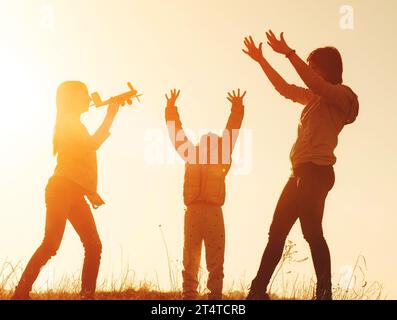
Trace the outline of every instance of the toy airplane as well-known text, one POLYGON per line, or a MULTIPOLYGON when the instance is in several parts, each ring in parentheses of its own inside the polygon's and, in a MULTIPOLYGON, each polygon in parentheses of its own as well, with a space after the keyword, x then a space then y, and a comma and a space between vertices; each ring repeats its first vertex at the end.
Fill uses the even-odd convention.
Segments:
POLYGON ((138 93, 134 88, 129 81, 128 86, 130 90, 130 91, 124 93, 114 97, 103 102, 98 92, 97 92, 92 93, 92 97, 93 105, 90 106, 92 106, 99 107, 108 105, 113 101, 117 102, 118 103, 122 106, 123 106, 127 103, 128 105, 132 105, 133 99, 136 98, 140 102, 139 97, 143 95, 138 93))

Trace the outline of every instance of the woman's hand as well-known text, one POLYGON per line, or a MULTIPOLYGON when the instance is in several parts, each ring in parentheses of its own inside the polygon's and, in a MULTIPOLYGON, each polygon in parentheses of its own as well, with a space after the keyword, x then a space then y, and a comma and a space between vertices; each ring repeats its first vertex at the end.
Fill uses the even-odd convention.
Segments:
POLYGON ((249 38, 245 37, 244 41, 245 47, 246 45, 247 50, 245 50, 243 49, 242 51, 249 56, 254 60, 258 62, 261 62, 264 58, 262 50, 262 47, 263 43, 260 43, 258 47, 256 47, 256 45, 252 37, 252 36, 247 37, 249 38))
POLYGON ((227 98, 233 105, 242 106, 243 106, 243 98, 244 98, 246 94, 246 90, 241 96, 240 92, 240 88, 239 90, 238 88, 237 95, 234 89, 233 91, 228 93, 228 97, 227 98))
POLYGON ((284 38, 284 34, 283 31, 280 35, 280 40, 278 40, 274 34, 270 29, 266 34, 268 41, 269 46, 276 52, 282 54, 286 55, 290 53, 292 50, 287 44, 284 38))
POLYGON ((175 103, 180 94, 180 90, 179 90, 174 89, 170 91, 170 97, 168 97, 167 93, 165 96, 167 100, 167 107, 175 107, 175 103))

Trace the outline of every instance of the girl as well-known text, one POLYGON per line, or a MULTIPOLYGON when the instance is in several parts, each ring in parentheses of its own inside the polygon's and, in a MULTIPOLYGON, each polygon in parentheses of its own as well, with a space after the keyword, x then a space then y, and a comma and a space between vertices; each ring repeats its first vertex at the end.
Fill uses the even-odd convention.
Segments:
POLYGON ((96 152, 110 134, 109 130, 120 107, 115 101, 109 105, 106 116, 102 124, 94 134, 90 135, 80 120, 80 116, 88 110, 91 99, 85 84, 75 81, 62 83, 59 87, 57 93, 57 114, 53 140, 54 155, 57 155, 57 165, 53 175, 49 180, 45 191, 46 213, 45 235, 42 243, 30 260, 12 297, 17 300, 30 299, 29 294, 35 281, 39 274, 40 270, 57 251, 61 243, 67 220, 68 219, 78 234, 85 249, 85 255, 82 273, 82 286, 80 295, 82 299, 93 299, 95 291, 102 247, 90 207, 86 201, 85 196, 95 209, 104 204, 97 192, 97 161, 96 152))

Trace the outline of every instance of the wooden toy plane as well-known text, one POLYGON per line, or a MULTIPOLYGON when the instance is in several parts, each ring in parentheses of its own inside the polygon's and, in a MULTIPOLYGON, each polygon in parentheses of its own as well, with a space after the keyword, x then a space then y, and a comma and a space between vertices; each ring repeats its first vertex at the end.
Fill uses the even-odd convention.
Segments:
POLYGON ((135 98, 140 102, 139 97, 143 95, 142 94, 138 94, 138 91, 132 86, 130 82, 128 82, 128 86, 130 90, 130 91, 121 94, 111 98, 103 102, 98 92, 95 92, 91 95, 93 103, 91 106, 99 107, 108 105, 112 102, 114 101, 118 103, 122 106, 123 106, 127 103, 128 105, 132 105, 133 101, 134 97, 135 98))

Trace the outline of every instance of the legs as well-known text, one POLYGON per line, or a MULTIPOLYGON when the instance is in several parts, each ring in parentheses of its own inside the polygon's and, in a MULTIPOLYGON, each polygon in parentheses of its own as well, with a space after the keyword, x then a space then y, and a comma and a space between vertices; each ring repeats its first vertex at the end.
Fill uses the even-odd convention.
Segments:
POLYGON ((269 234, 269 240, 264 252, 257 275, 252 282, 249 295, 248 295, 247 299, 266 299, 265 293, 273 273, 281 258, 285 243, 286 238, 288 234, 298 217, 298 212, 296 206, 298 193, 297 191, 296 178, 290 178, 285 186, 277 204, 269 234))
POLYGON ((183 277, 183 300, 193 300, 197 298, 198 293, 197 291, 199 282, 198 281, 198 273, 200 265, 201 251, 202 247, 203 235, 202 231, 203 225, 201 213, 196 206, 189 206, 186 211, 184 225, 184 238, 183 261, 184 269, 182 273, 183 277))
POLYGON ((13 295, 13 299, 29 299, 29 292, 31 291, 33 284, 37 278, 42 267, 47 263, 50 258, 56 254, 62 240, 66 223, 68 207, 68 203, 61 197, 56 197, 55 193, 48 193, 47 191, 46 196, 47 211, 46 215, 45 236, 43 242, 33 255, 30 260, 25 269, 13 295))
POLYGON ((94 296, 99 268, 102 249, 102 245, 99 237, 94 219, 90 207, 81 195, 81 198, 73 204, 71 212, 68 217, 71 223, 78 234, 84 247, 85 255, 82 273, 82 282, 81 297, 85 299, 92 299, 94 296))
POLYGON ((63 181, 56 180, 52 180, 47 187, 46 194, 46 200, 47 210, 46 217, 45 236, 43 241, 30 260, 22 276, 13 296, 14 299, 28 299, 33 284, 39 274, 40 270, 47 262, 51 257, 55 255, 61 243, 64 232, 67 219, 69 219, 76 231, 79 235, 85 249, 85 256, 83 268, 82 283, 82 297, 92 298, 95 291, 101 252, 101 243, 99 238, 91 211, 82 194, 76 191, 68 184, 63 181))
POLYGON ((269 241, 263 255, 260 267, 256 277, 252 282, 251 289, 248 299, 261 299, 265 298, 264 293, 274 271, 281 257, 283 251, 286 238, 295 221, 299 218, 301 224, 303 235, 308 242, 310 247, 317 278, 317 299, 332 299, 331 276, 331 266, 329 249, 323 235, 322 222, 325 200, 334 183, 334 175, 333 168, 329 166, 324 167, 308 163, 294 171, 294 176, 290 178, 281 195, 276 208, 269 234, 269 241))
POLYGON ((210 292, 209 297, 210 300, 221 300, 222 298, 223 281, 224 275, 223 269, 225 249, 225 230, 222 209, 218 207, 207 208, 205 216, 207 217, 206 221, 207 225, 204 231, 204 240, 205 246, 207 267, 209 274, 207 286, 210 292))
POLYGON ((33 284, 37 278, 39 274, 41 269, 48 261, 51 257, 55 255, 60 245, 63 235, 66 219, 63 225, 58 225, 57 228, 51 231, 47 232, 43 241, 39 248, 36 251, 31 258, 24 271, 15 291, 13 298, 17 299, 20 298, 24 299, 29 297, 29 293, 32 289, 33 284))
POLYGON ((299 182, 301 212, 300 221, 303 234, 310 247, 312 257, 317 279, 317 283, 316 298, 328 300, 332 299, 331 269, 331 262, 329 249, 323 234, 322 222, 326 197, 329 191, 332 187, 334 183, 334 175, 333 170, 328 167, 323 168, 316 167, 309 170, 302 172, 302 177, 299 182))
POLYGON ((183 262, 184 266, 183 277, 183 298, 189 300, 197 298, 198 278, 202 248, 203 240, 205 244, 207 268, 209 273, 207 286, 210 291, 209 299, 214 300, 218 300, 222 299, 223 280, 224 276, 223 270, 225 246, 225 232, 223 216, 221 207, 203 204, 198 204, 189 206, 185 214, 185 228, 184 249, 183 262))

